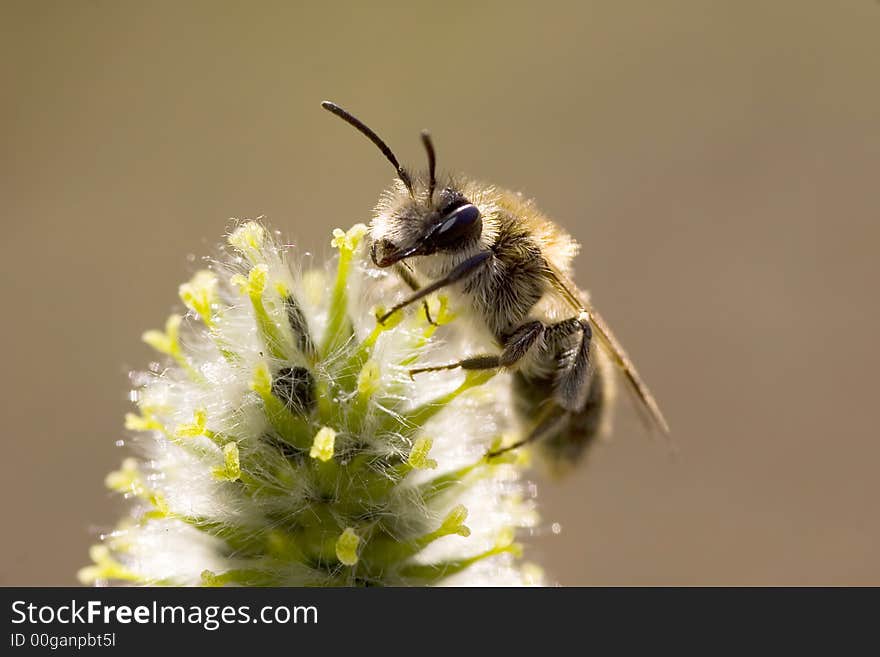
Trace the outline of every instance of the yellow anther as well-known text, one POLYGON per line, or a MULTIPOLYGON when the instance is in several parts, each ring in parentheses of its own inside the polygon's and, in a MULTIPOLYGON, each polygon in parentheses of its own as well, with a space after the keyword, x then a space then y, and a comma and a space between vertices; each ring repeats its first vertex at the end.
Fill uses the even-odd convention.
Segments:
POLYGON ((333 458, 335 443, 336 433, 332 428, 324 426, 319 430, 314 439, 310 452, 310 456, 323 462, 326 462, 333 458))
POLYGON ((271 378, 266 364, 261 362, 255 368, 251 384, 251 388, 262 396, 266 396, 271 395, 271 378))
POLYGON ((218 479, 231 481, 235 481, 239 479, 241 474, 239 452, 236 442, 230 442, 223 446, 224 462, 224 467, 215 469, 214 474, 218 479))
POLYGON ((179 356, 180 352, 179 343, 179 328, 183 318, 178 314, 173 314, 167 319, 164 332, 156 330, 152 330, 145 332, 142 336, 142 340, 157 351, 164 354, 174 356, 179 356))
POLYGON ((435 469, 438 465, 437 461, 427 457, 433 445, 433 441, 430 438, 422 437, 415 441, 410 453, 408 460, 408 464, 415 469, 435 469))
POLYGON ((336 555, 340 562, 348 566, 354 566, 358 561, 357 549, 360 542, 360 538, 350 526, 345 530, 336 541, 335 548, 336 555))
POLYGON ((228 242, 250 261, 254 265, 262 259, 262 252, 265 242, 265 229, 259 223, 251 221, 243 224, 236 229, 228 238, 228 242))
POLYGON ((264 264, 260 264, 253 267, 250 271, 248 277, 247 293, 252 297, 258 297, 262 295, 266 287, 268 276, 268 266, 264 264))
POLYGON ((194 413, 194 421, 191 423, 182 424, 177 427, 175 431, 175 436, 182 438, 188 438, 206 435, 206 428, 207 414, 204 409, 197 409, 194 413))
POLYGON ((357 248, 368 229, 366 225, 362 224, 356 224, 346 232, 338 228, 333 230, 333 238, 330 243, 332 247, 353 252, 357 248))
POLYGON ((439 533, 443 535, 456 534, 463 536, 469 536, 471 532, 469 528, 464 523, 468 516, 468 509, 463 505, 459 504, 454 507, 447 515, 443 521, 440 528, 439 533))
POLYGON ((209 270, 202 270, 197 272, 189 282, 179 285, 179 295, 184 304, 191 310, 199 315, 206 325, 210 326, 212 322, 211 309, 216 300, 217 276, 209 270))
POLYGON ((125 429, 132 431, 139 431, 162 430, 162 426, 160 422, 156 420, 154 415, 147 410, 143 410, 141 416, 133 413, 127 413, 125 416, 125 429))
POLYGON ((110 489, 122 493, 138 493, 142 490, 141 477, 138 467, 138 463, 136 459, 130 457, 123 460, 120 469, 109 473, 105 478, 105 486, 110 489))
POLYGON ((357 384, 357 390, 359 395, 365 398, 369 398, 375 393, 379 386, 381 373, 377 362, 373 360, 368 360, 364 365, 358 375, 357 384))

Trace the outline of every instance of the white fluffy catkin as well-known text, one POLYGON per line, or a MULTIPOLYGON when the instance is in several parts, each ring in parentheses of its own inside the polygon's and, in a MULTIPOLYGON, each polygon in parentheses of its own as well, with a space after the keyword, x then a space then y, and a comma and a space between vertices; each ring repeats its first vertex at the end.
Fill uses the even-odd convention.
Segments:
POLYGON ((488 459, 487 450, 512 440, 517 429, 511 411, 506 373, 447 371, 409 377, 408 370, 418 364, 447 362, 491 348, 464 321, 455 321, 444 296, 430 297, 431 324, 423 309, 410 307, 379 325, 376 316, 407 293, 395 276, 374 269, 363 255, 364 225, 334 232, 332 244, 340 253, 325 268, 305 268, 289 262, 287 250, 257 221, 238 224, 221 256, 179 289, 187 314, 170 316, 163 331, 147 331, 143 339, 164 356, 164 362, 133 376, 138 413, 125 418, 139 457, 128 457, 105 483, 130 501, 130 513, 90 551, 93 564, 78 572, 81 582, 187 585, 513 585, 541 583, 541 569, 522 562, 516 533, 535 524, 536 515, 522 479, 523 450, 488 459))

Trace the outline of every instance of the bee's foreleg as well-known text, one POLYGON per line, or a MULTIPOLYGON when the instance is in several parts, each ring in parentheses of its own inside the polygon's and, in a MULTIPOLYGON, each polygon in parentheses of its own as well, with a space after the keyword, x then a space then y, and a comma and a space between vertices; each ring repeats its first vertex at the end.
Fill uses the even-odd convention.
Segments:
MULTIPOLYGON (((394 267, 395 272, 401 279, 413 292, 417 292, 420 288, 420 286, 413 276, 410 270, 402 263, 397 263, 394 267)), ((422 303, 428 323, 434 326, 439 326, 433 321, 427 299, 423 299, 422 303)))
POLYGON ((492 251, 481 251, 458 265, 443 278, 421 288, 409 297, 394 306, 377 320, 383 324, 392 314, 413 303, 422 299, 437 290, 457 282, 471 275, 487 262, 492 255, 492 251))
POLYGON ((526 355, 533 345, 535 345, 545 332, 545 327, 542 322, 535 320, 526 323, 517 328, 506 340, 504 349, 500 355, 482 355, 443 365, 412 369, 408 372, 411 377, 420 373, 461 368, 467 370, 492 369, 513 366, 526 355))

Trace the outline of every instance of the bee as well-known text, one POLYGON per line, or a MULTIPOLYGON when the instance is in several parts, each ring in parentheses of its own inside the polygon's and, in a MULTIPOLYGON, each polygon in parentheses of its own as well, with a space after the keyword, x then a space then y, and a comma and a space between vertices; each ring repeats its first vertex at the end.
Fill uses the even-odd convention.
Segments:
POLYGON ((412 369, 410 375, 457 368, 471 370, 504 368, 513 372, 513 389, 516 411, 530 428, 519 441, 491 452, 492 456, 539 441, 551 466, 560 469, 581 459, 588 446, 604 431, 614 389, 613 370, 616 366, 650 423, 665 435, 670 431, 660 407, 608 325, 570 279, 572 260, 580 248, 572 237, 520 195, 458 176, 437 177, 435 148, 427 130, 420 133, 428 164, 426 173, 414 175, 400 164, 393 152, 371 128, 339 106, 326 100, 321 105, 365 135, 395 168, 396 179, 380 198, 370 225, 370 258, 378 268, 393 268, 413 292, 378 319, 383 323, 393 314, 443 288, 450 288, 472 311, 473 317, 491 333, 498 345, 498 353, 473 356, 452 363, 412 369))

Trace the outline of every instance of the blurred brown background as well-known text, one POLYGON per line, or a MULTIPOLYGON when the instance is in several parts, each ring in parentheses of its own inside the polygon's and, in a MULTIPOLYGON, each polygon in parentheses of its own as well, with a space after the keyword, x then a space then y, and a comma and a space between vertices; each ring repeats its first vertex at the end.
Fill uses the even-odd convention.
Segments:
POLYGON ((127 370, 145 365, 151 353, 138 339, 143 329, 160 326, 193 266, 186 255, 207 253, 232 217, 263 215, 305 249, 327 252, 329 228, 367 220, 377 193, 392 177, 388 165, 365 140, 317 107, 327 97, 351 108, 385 136, 404 161, 422 162, 417 130, 432 127, 441 164, 527 193, 584 244, 576 275, 610 319, 665 407, 680 454, 677 460, 642 434, 629 406, 621 407, 616 437, 569 481, 540 484, 543 517, 563 527, 536 540, 531 553, 562 584, 880 584, 879 444, 877 427, 877 259, 880 234, 880 5, 873 0, 549 2, 351 4, 176 2, 11 2, 0 1, 0 197, 2 201, 2 478, 3 520, 0 585, 71 584, 97 529, 111 525, 120 510, 101 482, 124 455, 115 445, 127 405, 127 370))

